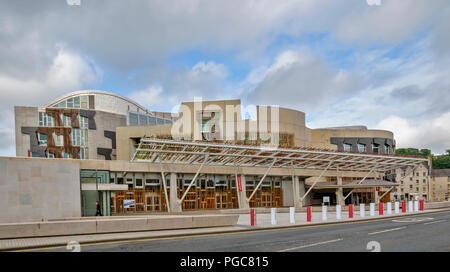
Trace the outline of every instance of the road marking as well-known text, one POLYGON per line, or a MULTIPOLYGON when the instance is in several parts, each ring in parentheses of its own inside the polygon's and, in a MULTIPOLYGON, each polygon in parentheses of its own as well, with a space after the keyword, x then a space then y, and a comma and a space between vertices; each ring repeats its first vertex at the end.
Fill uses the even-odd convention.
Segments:
POLYGON ((286 249, 278 251, 279 252, 283 252, 299 249, 315 246, 325 244, 341 241, 344 239, 336 239, 334 240, 327 241, 315 243, 313 244, 305 245, 297 247, 286 249))
POLYGON ((372 235, 382 233, 393 231, 404 229, 407 227, 399 227, 401 228, 397 228, 389 229, 385 230, 376 232, 368 233, 368 235, 372 235))
POLYGON ((429 223, 424 223, 424 225, 432 224, 437 223, 444 222, 447 220, 437 220, 439 221, 427 222, 429 223))
POLYGON ((396 219, 392 220, 392 222, 409 223, 419 222, 432 220, 435 218, 427 217, 422 217, 418 218, 410 218, 396 219))

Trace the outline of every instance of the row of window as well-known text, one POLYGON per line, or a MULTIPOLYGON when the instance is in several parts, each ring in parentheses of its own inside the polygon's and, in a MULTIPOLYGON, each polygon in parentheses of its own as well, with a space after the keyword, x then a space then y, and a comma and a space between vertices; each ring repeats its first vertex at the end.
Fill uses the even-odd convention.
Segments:
POLYGON ((129 112, 128 115, 128 125, 131 126, 135 126, 154 125, 171 124, 173 123, 171 119, 157 117, 145 114, 135 113, 129 112))
MULTIPOLYGON (((54 127, 55 125, 54 116, 50 115, 45 112, 39 112, 39 126, 44 127, 54 127)), ((80 128, 88 128, 88 118, 83 116, 77 115, 78 123, 79 121, 80 128)), ((71 127, 71 118, 72 117, 61 114, 61 119, 64 127, 71 127)))
POLYGON ((67 99, 53 106, 53 107, 60 108, 67 108, 84 109, 88 109, 89 107, 89 100, 87 95, 83 95, 85 96, 79 96, 67 99))
MULTIPOLYGON (((110 179, 110 183, 121 184, 128 184, 130 188, 156 187, 161 187, 162 183, 160 175, 150 174, 139 174, 129 175, 125 177, 118 173, 111 173, 110 179)), ((213 178, 199 179, 190 187, 203 189, 206 188, 215 188, 219 187, 228 188, 236 188, 236 182, 234 177, 228 180, 224 177, 219 178, 213 178)), ((269 177, 264 180, 259 188, 281 188, 281 181, 278 177, 273 179, 269 177)), ((177 178, 177 187, 181 189, 182 188, 187 188, 192 181, 192 179, 186 178, 177 178)), ((257 185, 257 181, 251 180, 247 180, 245 185, 247 189, 254 189, 257 185)), ((169 189, 170 185, 170 179, 166 179, 166 185, 169 189)))
MULTIPOLYGON (((367 152, 367 146, 364 144, 359 143, 357 144, 358 150, 359 152, 363 153, 367 152)), ((372 146, 372 152, 375 153, 380 153, 380 145, 378 144, 373 143, 372 146)), ((343 147, 345 152, 351 152, 352 150, 352 144, 344 144, 343 147)), ((391 148, 389 145, 385 144, 385 150, 386 154, 390 154, 391 152, 391 148)))

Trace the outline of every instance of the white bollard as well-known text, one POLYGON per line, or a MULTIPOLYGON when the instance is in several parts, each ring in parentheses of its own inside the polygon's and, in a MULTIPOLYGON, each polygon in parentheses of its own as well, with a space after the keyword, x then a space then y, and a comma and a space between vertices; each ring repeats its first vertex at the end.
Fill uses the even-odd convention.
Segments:
POLYGON ((386 210, 387 208, 387 213, 388 215, 392 214, 392 203, 391 202, 387 202, 387 206, 386 210))
POLYGON ((336 219, 338 219, 338 220, 342 219, 341 215, 341 211, 342 211, 341 205, 336 205, 336 219))
POLYGON ((419 212, 419 201, 415 200, 417 201, 414 201, 414 212, 419 212))
POLYGON ((271 223, 272 225, 276 225, 277 223, 276 208, 271 208, 271 223))
POLYGON ((360 204, 360 217, 365 217, 365 204, 360 204))
POLYGON ((295 207, 290 207, 290 222, 291 224, 295 224, 295 207))
POLYGON ((375 203, 370 203, 370 216, 375 216, 375 203))
POLYGON ((323 206, 322 207, 322 221, 327 221, 327 206, 325 205, 323 206))
POLYGON ((400 210, 399 212, 399 203, 397 200, 394 204, 395 208, 395 214, 399 214, 400 210))
POLYGON ((408 204, 408 210, 409 212, 413 212, 413 201, 409 201, 408 204))

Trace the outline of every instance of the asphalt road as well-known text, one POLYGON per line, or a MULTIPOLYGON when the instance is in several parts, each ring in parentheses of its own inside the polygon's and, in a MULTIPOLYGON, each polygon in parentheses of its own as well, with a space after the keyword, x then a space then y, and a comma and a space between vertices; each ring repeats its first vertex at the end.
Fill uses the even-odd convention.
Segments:
MULTIPOLYGON (((403 217, 385 220, 357 223, 337 224, 325 226, 316 226, 264 231, 258 231, 242 233, 211 235, 192 237, 153 239, 145 241, 127 241, 88 245, 82 245, 81 252, 93 251, 100 252, 134 252, 138 251, 149 252, 366 252, 376 250, 384 252, 450 252, 450 211, 411 217, 403 217)), ((67 251, 66 247, 58 249, 51 249, 47 251, 67 251)))

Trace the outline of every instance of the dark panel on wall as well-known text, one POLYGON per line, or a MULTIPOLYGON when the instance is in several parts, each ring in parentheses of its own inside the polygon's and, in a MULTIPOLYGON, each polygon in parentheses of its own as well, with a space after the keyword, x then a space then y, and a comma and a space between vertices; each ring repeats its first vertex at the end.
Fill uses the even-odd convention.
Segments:
POLYGON ((379 153, 386 154, 386 149, 385 145, 389 145, 391 155, 395 149, 394 142, 392 139, 382 138, 365 138, 345 137, 332 137, 329 143, 337 145, 339 151, 344 151, 344 144, 350 144, 352 147, 351 152, 358 152, 358 144, 364 144, 368 153, 373 153, 372 144, 379 144, 379 153))
POLYGON ((100 156, 101 155, 105 156, 105 160, 111 160, 111 157, 112 149, 104 148, 97 148, 97 152, 100 156))
POLYGON ((44 146, 39 146, 37 135, 37 127, 21 127, 21 131, 24 135, 25 134, 29 135, 30 139, 30 151, 35 153, 39 154, 40 157, 45 157, 45 153, 46 147, 44 146))
POLYGON ((111 139, 112 143, 112 149, 116 149, 116 132, 114 131, 109 131, 105 130, 104 132, 104 136, 107 138, 111 139))
POLYGON ((80 109, 80 116, 82 116, 88 118, 89 127, 88 128, 92 130, 96 130, 96 123, 94 117, 96 113, 96 112, 92 110, 88 110, 80 109))

